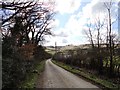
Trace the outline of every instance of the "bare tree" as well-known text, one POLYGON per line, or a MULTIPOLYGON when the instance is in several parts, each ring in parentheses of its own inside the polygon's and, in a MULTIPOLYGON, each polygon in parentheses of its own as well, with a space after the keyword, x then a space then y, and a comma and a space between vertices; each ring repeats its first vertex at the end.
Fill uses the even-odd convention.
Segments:
POLYGON ((92 29, 92 24, 90 22, 88 25, 87 23, 88 31, 85 31, 85 33, 87 36, 92 46, 93 49, 95 47, 93 38, 92 29))
POLYGON ((2 25, 4 25, 6 22, 10 21, 15 16, 23 10, 25 9, 33 6, 36 4, 34 2, 17 2, 14 0, 13 2, 2 2, 2 10, 4 12, 4 15, 2 15, 2 25), (8 16, 6 17, 6 16, 8 16), (10 11, 10 12, 9 11, 10 11), (9 13, 8 12, 9 12, 9 13))
POLYGON ((113 55, 112 42, 112 27, 111 14, 111 10, 113 3, 112 1, 108 2, 105 2, 104 4, 107 10, 108 14, 108 35, 109 41, 109 45, 110 59, 110 71, 109 71, 111 78, 113 75, 114 74, 110 72, 113 72, 113 55))
MULTIPOLYGON (((99 73, 102 74, 103 72, 103 63, 102 50, 101 52, 102 49, 101 44, 103 43, 100 42, 102 38, 101 37, 101 30, 102 28, 105 24, 104 20, 102 21, 99 16, 97 18, 96 16, 95 23, 95 30, 97 30, 97 55, 99 64, 99 68, 97 69, 99 69, 99 73)), ((100 14, 99 13, 99 15, 100 15, 100 14)))
POLYGON ((20 47, 22 44, 22 40, 24 43, 24 39, 26 43, 30 43, 31 42, 37 45, 40 43, 38 42, 44 41, 44 36, 47 35, 52 35, 50 24, 53 18, 54 14, 55 14, 53 10, 52 11, 50 5, 49 7, 45 6, 45 5, 44 1, 43 3, 37 2, 29 2, 31 1, 25 2, 18 2, 12 1, 14 2, 3 2, 2 5, 2 9, 3 13, 2 18, 2 29, 4 30, 3 35, 4 37, 6 30, 10 35, 10 33, 13 34, 13 33, 17 35, 16 36, 19 36, 18 42, 20 42, 21 43, 20 47), (30 38, 29 33, 32 32, 31 40, 30 42, 30 38), (17 30, 18 28, 16 27, 20 27, 19 29, 21 30, 17 30), (18 32, 18 35, 16 33, 14 32, 18 32), (7 13, 10 12, 10 14, 7 13), (20 26, 21 25, 23 26, 20 26))
POLYGON ((8 2, 6 1, 4 1, 0 2, 1 5, 2 3, 2 7, 0 7, 0 11, 2 15, 2 26, 0 31, 2 32, 2 64, 3 62, 2 71, 3 69, 2 73, 3 77, 2 76, 3 81, 2 83, 2 87, 5 88, 14 87, 12 88, 18 87, 21 82, 27 77, 27 73, 32 71, 34 67, 36 64, 50 55, 45 52, 43 47, 40 45, 38 44, 42 41, 41 40, 45 41, 44 40, 45 35, 52 35, 50 23, 53 18, 54 14, 54 11, 52 11, 50 6, 49 6, 43 2, 40 3, 38 0, 38 2, 32 1, 21 2, 21 0, 19 1, 13 0, 8 2), (32 32, 32 36, 28 35, 31 33, 29 32, 32 32))

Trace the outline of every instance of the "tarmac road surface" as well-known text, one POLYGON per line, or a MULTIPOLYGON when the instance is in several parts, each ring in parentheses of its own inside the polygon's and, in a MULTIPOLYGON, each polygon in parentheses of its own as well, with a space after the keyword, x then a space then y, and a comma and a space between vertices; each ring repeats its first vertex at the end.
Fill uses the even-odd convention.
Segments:
POLYGON ((48 59, 45 64, 45 71, 43 73, 42 77, 39 78, 37 83, 36 88, 91 88, 91 90, 93 89, 93 88, 97 90, 101 90, 100 88, 95 85, 94 85, 91 83, 87 81, 86 81, 79 77, 67 71, 56 65, 52 63, 50 59, 48 59))

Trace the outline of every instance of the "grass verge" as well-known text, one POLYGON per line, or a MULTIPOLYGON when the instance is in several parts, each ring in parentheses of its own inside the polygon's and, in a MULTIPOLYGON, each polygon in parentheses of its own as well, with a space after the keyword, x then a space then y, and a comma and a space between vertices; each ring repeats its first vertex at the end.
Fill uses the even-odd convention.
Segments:
POLYGON ((93 83, 94 84, 98 85, 98 87, 99 85, 101 89, 102 88, 104 90, 120 90, 120 88, 117 87, 120 87, 120 86, 117 85, 112 83, 113 82, 109 82, 109 81, 98 78, 98 76, 96 76, 90 73, 86 72, 82 69, 77 70, 79 69, 74 69, 69 65, 64 64, 64 63, 53 60, 52 61, 53 63, 59 66, 68 71, 80 76, 85 79, 93 83))
POLYGON ((34 88, 35 86, 36 81, 40 73, 44 71, 45 61, 46 60, 42 61, 36 65, 35 69, 34 67, 34 72, 29 73, 27 76, 26 81, 25 79, 19 87, 22 88, 34 88))

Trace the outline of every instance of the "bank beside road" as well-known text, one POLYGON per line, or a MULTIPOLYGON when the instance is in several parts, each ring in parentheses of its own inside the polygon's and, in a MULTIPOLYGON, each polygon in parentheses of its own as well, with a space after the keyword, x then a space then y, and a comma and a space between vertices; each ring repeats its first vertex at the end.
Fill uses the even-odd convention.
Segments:
POLYGON ((27 75, 27 78, 23 81, 19 87, 22 88, 35 88, 36 86, 37 79, 40 77, 44 70, 45 66, 45 61, 47 60, 42 60, 44 61, 39 62, 35 67, 33 71, 27 75))

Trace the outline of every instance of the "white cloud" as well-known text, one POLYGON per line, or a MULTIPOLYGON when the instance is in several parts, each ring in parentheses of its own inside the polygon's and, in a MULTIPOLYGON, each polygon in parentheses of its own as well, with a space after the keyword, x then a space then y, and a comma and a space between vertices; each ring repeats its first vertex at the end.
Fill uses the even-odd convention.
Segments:
POLYGON ((68 41, 68 38, 64 37, 55 36, 53 37, 46 37, 46 40, 50 42, 46 43, 45 42, 45 46, 50 46, 50 45, 54 46, 55 44, 55 42, 57 42, 57 46, 63 46, 68 44, 70 42, 66 42, 68 41))
POLYGON ((49 26, 50 27, 54 27, 54 28, 59 26, 59 20, 57 19, 53 20, 51 20, 49 26))
MULTIPOLYGON (((86 25, 88 23, 91 21, 93 25, 95 23, 94 20, 95 22, 95 17, 99 17, 97 16, 99 15, 100 20, 103 21, 105 20, 105 16, 106 12, 105 8, 103 6, 103 1, 97 0, 93 0, 89 3, 84 6, 86 7, 82 7, 82 12, 81 10, 78 14, 74 14, 74 11, 78 9, 80 5, 80 1, 78 0, 59 0, 56 2, 59 2, 57 9, 61 14, 68 13, 72 13, 72 14, 69 19, 66 23, 65 27, 61 27, 60 29, 55 31, 56 36, 52 38, 50 43, 48 44, 50 45, 54 45, 55 41, 56 43, 57 41, 58 45, 65 45, 72 44, 77 45, 81 44, 88 43, 88 42, 83 30, 86 29, 84 30, 88 29, 86 25), (78 2, 79 4, 78 6, 74 6, 74 3, 72 7, 72 2, 78 2)), ((102 38, 103 36, 104 38, 106 30, 105 29, 101 29, 102 38)), ((97 32, 98 31, 94 31, 93 35, 94 37, 95 38, 96 38, 97 32)), ((114 8, 112 12, 114 12, 116 7, 112 7, 114 8)), ((116 17, 112 17, 113 20, 116 17)), ((62 23, 61 21, 59 24, 62 23)), ((58 21, 59 23, 59 20, 58 21)))
POLYGON ((55 36, 62 37, 68 37, 69 33, 66 33, 68 32, 64 29, 66 28, 61 28, 55 31, 54 32, 55 36))
POLYGON ((54 32, 56 36, 53 38, 49 44, 52 45, 54 45, 55 41, 56 43, 57 41, 58 45, 66 45, 71 44, 78 45, 86 42, 83 42, 86 40, 84 39, 85 40, 82 39, 84 36, 82 33, 82 24, 83 26, 82 22, 80 25, 80 20, 75 18, 78 16, 76 15, 72 15, 66 24, 64 28, 61 28, 55 31, 54 32), (82 38, 80 38, 81 36, 82 38))
MULTIPOLYGON (((93 20, 96 17, 96 15, 101 14, 103 17, 100 17, 100 18, 104 18, 104 15, 107 14, 107 10, 105 6, 104 3, 109 3, 111 0, 93 0, 84 7, 83 7, 83 9, 82 9, 82 14, 84 15, 81 17, 85 19, 92 18, 93 20), (102 14, 103 14, 103 15, 102 14)), ((114 0, 115 3, 117 3, 112 6, 111 11, 112 11, 112 17, 114 17, 115 18, 117 13, 117 8, 118 7, 117 4, 118 3, 117 0, 114 0)))
POLYGON ((68 21, 65 26, 66 30, 69 34, 73 36, 73 35, 78 36, 82 36, 81 32, 82 28, 83 22, 84 21, 80 22, 80 19, 76 19, 77 16, 76 15, 72 15, 68 21))
POLYGON ((57 11, 61 13, 61 14, 68 13, 73 13, 79 8, 81 1, 82 0, 55 0, 56 2, 56 8, 55 6, 56 10, 57 11))
POLYGON ((63 38, 62 43, 67 43, 68 42, 65 38, 64 40, 63 38))

